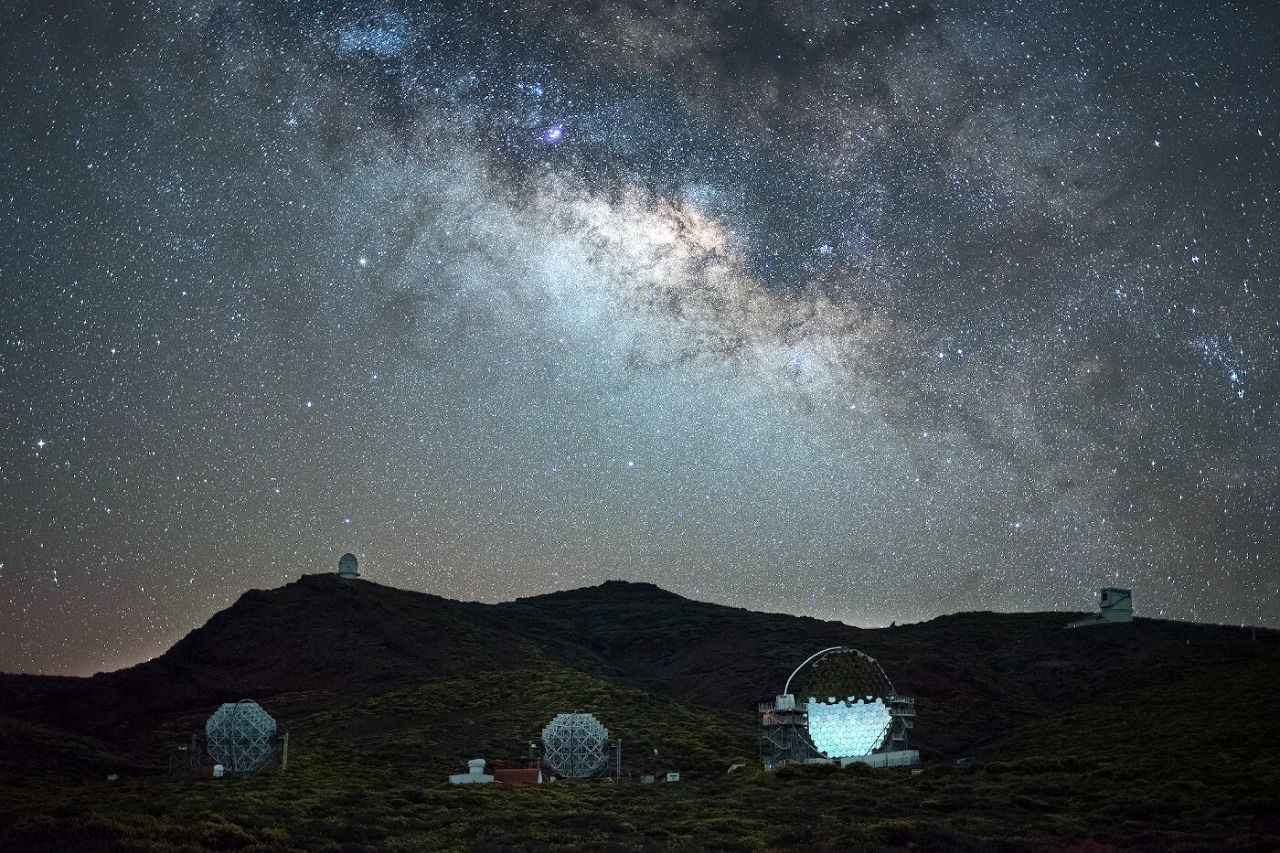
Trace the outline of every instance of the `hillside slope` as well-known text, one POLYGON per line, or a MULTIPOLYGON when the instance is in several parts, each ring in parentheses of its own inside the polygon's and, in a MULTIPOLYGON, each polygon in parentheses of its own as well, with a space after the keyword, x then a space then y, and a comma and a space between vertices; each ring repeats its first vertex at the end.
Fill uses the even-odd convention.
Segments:
POLYGON ((680 849, 1274 849, 1280 842, 1280 731, 1258 710, 1280 702, 1280 637, 1275 632, 1146 620, 1087 630, 1064 630, 1073 615, 965 613, 879 631, 691 601, 649 585, 616 582, 495 605, 465 603, 332 576, 308 576, 278 589, 250 592, 152 662, 87 679, 0 675, 0 850, 300 850, 629 848, 680 849), (837 644, 855 645, 879 659, 901 692, 917 696, 924 773, 794 770, 762 775, 756 763, 755 701, 778 690, 794 665, 816 649, 837 644), (623 782, 674 768, 685 775, 681 786, 559 785, 536 791, 458 791, 442 781, 475 755, 514 765, 554 712, 592 710, 623 745, 623 782), (169 751, 182 744, 220 702, 248 697, 260 701, 290 733, 290 770, 244 780, 174 779, 163 773, 169 751), (1255 713, 1224 715, 1223 694, 1255 713), (961 755, 974 760, 964 770, 951 765, 961 755))
POLYGON ((1275 632, 1140 619, 1131 625, 1064 631, 1073 614, 961 614, 885 629, 863 629, 796 616, 759 613, 682 598, 651 585, 619 582, 492 605, 462 602, 329 575, 309 575, 278 589, 248 592, 154 661, 87 679, 0 676, 7 716, 143 749, 150 732, 165 722, 206 713, 221 702, 251 697, 297 714, 314 710, 313 703, 365 696, 433 679, 525 667, 536 658, 668 699, 735 713, 750 713, 758 699, 778 691, 795 664, 816 649, 839 644, 857 646, 880 661, 900 691, 917 697, 921 713, 916 739, 925 754, 946 758, 968 753, 1004 736, 1022 720, 1072 708, 1106 692, 1157 684, 1180 671, 1229 662, 1280 659, 1280 636, 1275 632))

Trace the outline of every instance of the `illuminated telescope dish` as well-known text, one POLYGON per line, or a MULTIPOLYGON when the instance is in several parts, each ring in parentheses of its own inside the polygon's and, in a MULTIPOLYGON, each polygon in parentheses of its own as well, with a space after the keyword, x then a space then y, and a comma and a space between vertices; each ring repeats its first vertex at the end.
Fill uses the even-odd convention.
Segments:
POLYGON ((889 704, 895 693, 893 685, 875 660, 862 652, 846 647, 832 647, 818 652, 802 663, 788 679, 784 693, 794 693, 807 714, 807 734, 817 752, 830 759, 864 757, 883 745, 890 731, 892 721, 889 704))

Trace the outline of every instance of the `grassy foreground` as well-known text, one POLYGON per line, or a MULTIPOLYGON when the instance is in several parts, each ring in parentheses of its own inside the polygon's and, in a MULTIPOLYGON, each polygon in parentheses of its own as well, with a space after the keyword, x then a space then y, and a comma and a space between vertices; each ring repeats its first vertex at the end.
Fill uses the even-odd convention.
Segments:
MULTIPOLYGON (((1280 730, 1265 714, 1280 701, 1280 671, 1258 660, 1225 667, 1197 667, 1142 690, 1115 693, 1064 713, 1029 720, 1006 738, 989 745, 970 768, 928 764, 918 776, 903 770, 792 768, 768 775, 755 768, 754 718, 653 697, 547 661, 536 661, 527 669, 439 679, 285 720, 292 734, 288 772, 224 780, 141 775, 117 781, 43 778, 0 783, 0 850, 258 851, 711 849, 1208 850, 1274 850, 1280 847, 1280 730), (451 787, 443 779, 471 757, 516 755, 556 708, 593 710, 625 744, 623 782, 545 785, 537 788, 451 787), (679 784, 636 785, 638 772, 672 768, 686 774, 679 784), (726 776, 729 763, 744 760, 748 767, 726 776)), ((166 735, 177 741, 181 723, 166 735)))

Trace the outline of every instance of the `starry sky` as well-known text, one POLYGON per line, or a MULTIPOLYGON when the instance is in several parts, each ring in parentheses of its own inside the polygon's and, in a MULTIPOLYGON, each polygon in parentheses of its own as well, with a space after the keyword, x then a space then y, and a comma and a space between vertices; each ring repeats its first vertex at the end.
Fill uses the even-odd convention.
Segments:
POLYGON ((368 579, 457 598, 493 601, 624 578, 727 604, 880 625, 962 610, 1090 610, 1102 585, 1132 586, 1140 615, 1280 626, 1280 430, 1280 15, 1271 1, 1013 0, 648 0, 367 3, 314 0, 17 0, 0 35, 0 671, 84 674, 154 657, 249 588, 277 586, 355 552, 368 579))

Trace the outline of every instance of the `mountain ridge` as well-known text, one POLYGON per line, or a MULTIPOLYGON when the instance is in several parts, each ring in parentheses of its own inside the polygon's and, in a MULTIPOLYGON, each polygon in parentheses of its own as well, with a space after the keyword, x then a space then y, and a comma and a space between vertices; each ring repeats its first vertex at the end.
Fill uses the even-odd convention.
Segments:
MULTIPOLYGON (((325 695, 363 696, 418 682, 526 667, 535 659, 547 659, 631 689, 732 713, 750 713, 759 699, 778 691, 791 669, 816 648, 850 644, 877 658, 901 693, 916 696, 922 712, 918 738, 924 753, 947 757, 970 751, 1016 723, 1018 716, 1071 706, 1115 686, 1139 686, 1171 669, 1239 655, 1280 655, 1280 633, 1141 619, 1131 624, 1065 631, 1072 613, 960 613, 888 628, 862 628, 806 617, 758 612, 688 599, 652 584, 615 581, 494 604, 458 601, 374 582, 308 574, 278 588, 249 590, 156 658, 122 670, 82 679, 0 675, 0 687, 17 699, 2 713, 15 719, 59 726, 77 734, 135 747, 164 722, 204 713, 222 701, 325 695), (1107 669, 1106 679, 1092 676, 1100 665, 1107 669)), ((283 705, 299 712, 311 710, 305 701, 293 699, 283 705)))
POLYGON ((496 604, 458 601, 324 574, 245 594, 154 660, 84 679, 0 674, 0 848, 28 850, 213 850, 544 849, 1010 849, 1273 849, 1279 836, 1280 732, 1265 714, 1232 714, 1226 728, 1219 698, 1226 694, 1250 710, 1280 704, 1280 632, 1153 620, 1068 630, 1075 614, 967 612, 889 628, 869 628, 693 601, 652 585, 615 582, 496 604), (921 774, 820 767, 760 771, 757 701, 775 694, 793 668, 817 649, 851 645, 878 659, 899 693, 915 697, 917 715, 911 745, 921 751, 921 774), (620 784, 559 784, 530 790, 461 790, 444 780, 478 755, 498 766, 519 766, 548 720, 565 711, 593 712, 623 749, 620 784), (164 770, 191 766, 191 739, 221 702, 257 700, 290 735, 288 771, 213 781, 207 760, 176 778, 164 770), (682 772, 679 785, 625 784, 672 770, 682 772))

